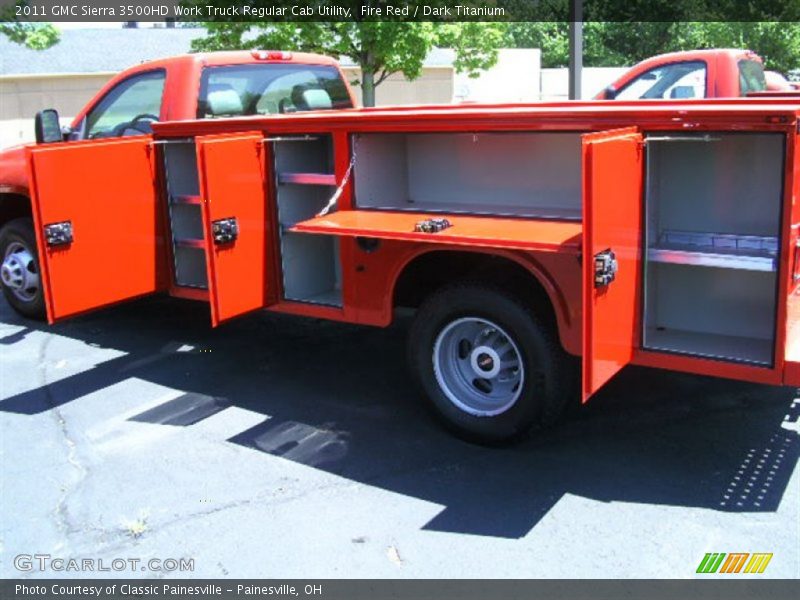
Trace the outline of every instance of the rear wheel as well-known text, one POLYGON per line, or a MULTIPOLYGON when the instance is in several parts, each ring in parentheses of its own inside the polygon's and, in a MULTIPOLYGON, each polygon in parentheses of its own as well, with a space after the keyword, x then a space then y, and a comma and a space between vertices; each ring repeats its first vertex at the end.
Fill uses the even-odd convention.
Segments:
POLYGON ((435 294, 420 307, 411 329, 409 340, 409 358, 412 370, 431 403, 435 412, 449 428, 462 437, 481 443, 496 443, 515 439, 526 433, 532 426, 551 424, 562 411, 571 391, 569 362, 550 327, 541 322, 521 301, 499 289, 475 284, 448 286, 435 294))
POLYGON ((42 320, 45 316, 45 311, 33 224, 31 220, 26 218, 20 218, 10 221, 0 229, 0 256, 3 260, 0 264, 0 281, 5 297, 14 310, 25 317, 42 320))

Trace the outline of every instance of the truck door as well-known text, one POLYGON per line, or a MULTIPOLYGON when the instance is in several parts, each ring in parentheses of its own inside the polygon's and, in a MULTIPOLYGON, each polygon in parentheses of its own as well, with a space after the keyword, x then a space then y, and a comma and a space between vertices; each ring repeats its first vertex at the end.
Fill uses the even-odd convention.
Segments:
POLYGON ((28 152, 29 179, 31 183, 33 212, 47 314, 50 323, 94 309, 153 293, 165 288, 167 281, 163 251, 162 220, 156 194, 154 154, 149 135, 103 141, 98 140, 31 147, 28 152))
POLYGON ((583 353, 582 398, 584 402, 633 358, 634 349, 638 344, 638 313, 641 292, 643 141, 636 128, 585 134, 582 141, 583 167, 583 204, 584 222, 583 245, 583 353))
POLYGON ((197 145, 202 203, 203 224, 205 231, 206 255, 212 322, 213 327, 232 318, 268 305, 271 301, 274 289, 270 277, 275 272, 269 268, 272 253, 264 177, 269 149, 261 133, 198 137, 197 145))

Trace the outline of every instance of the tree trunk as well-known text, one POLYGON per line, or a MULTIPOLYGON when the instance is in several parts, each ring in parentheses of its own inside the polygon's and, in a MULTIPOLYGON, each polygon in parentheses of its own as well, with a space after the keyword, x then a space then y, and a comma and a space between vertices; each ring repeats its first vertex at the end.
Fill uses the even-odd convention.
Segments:
POLYGON ((362 96, 362 103, 364 107, 371 107, 375 106, 375 92, 374 71, 369 70, 362 67, 362 76, 361 80, 362 96))

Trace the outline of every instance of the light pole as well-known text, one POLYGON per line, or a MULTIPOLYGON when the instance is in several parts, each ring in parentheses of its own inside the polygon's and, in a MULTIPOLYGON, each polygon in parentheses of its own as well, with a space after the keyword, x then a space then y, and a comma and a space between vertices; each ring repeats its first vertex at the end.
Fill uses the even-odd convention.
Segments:
POLYGON ((570 0, 569 50, 569 99, 574 100, 581 98, 581 82, 583 62, 583 0, 570 0))

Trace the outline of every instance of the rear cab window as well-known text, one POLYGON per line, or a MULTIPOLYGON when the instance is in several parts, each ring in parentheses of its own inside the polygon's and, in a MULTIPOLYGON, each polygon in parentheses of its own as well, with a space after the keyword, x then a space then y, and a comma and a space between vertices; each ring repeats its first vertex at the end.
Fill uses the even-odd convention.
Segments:
POLYGON ((767 85, 762 62, 744 59, 738 61, 738 65, 740 86, 740 95, 745 96, 749 93, 763 91, 767 89, 767 85))
POLYGON ((258 64, 229 66, 207 67, 202 74, 197 118, 289 113, 312 110, 352 108, 352 102, 346 85, 337 69, 331 66, 292 64, 258 64))

